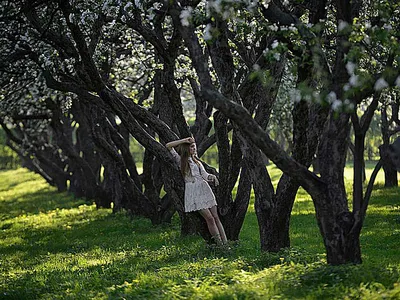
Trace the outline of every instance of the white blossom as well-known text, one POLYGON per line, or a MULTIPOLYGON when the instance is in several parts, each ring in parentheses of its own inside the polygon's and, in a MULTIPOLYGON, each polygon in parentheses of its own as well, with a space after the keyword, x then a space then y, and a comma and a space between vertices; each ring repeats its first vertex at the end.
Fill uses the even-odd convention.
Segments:
POLYGON ((260 66, 258 64, 254 64, 253 66, 253 70, 255 71, 259 71, 260 70, 260 66))
POLYGON ((335 92, 331 91, 327 96, 327 99, 328 103, 332 104, 333 102, 337 101, 337 96, 335 92))
POLYGON ((279 28, 278 27, 276 24, 271 24, 273 25, 269 25, 268 28, 272 31, 278 31, 279 28))
POLYGON ((256 8, 258 3, 256 2, 258 1, 250 1, 247 7, 248 10, 251 11, 256 8))
POLYGON ((206 26, 203 34, 204 40, 211 40, 212 38, 211 30, 212 28, 211 24, 207 24, 206 26))
POLYGON ((389 86, 387 82, 386 82, 384 78, 379 78, 375 83, 374 87, 375 91, 379 91, 389 86))
POLYGON ((125 12, 126 11, 131 7, 133 6, 132 2, 128 2, 124 7, 125 12))
POLYGON ((191 18, 193 9, 190 6, 185 9, 181 11, 180 17, 182 26, 189 26, 190 22, 189 21, 191 18))
POLYGON ((285 6, 286 6, 290 3, 289 2, 288 0, 284 0, 282 4, 285 6))
POLYGON ((382 27, 387 30, 392 30, 393 29, 391 25, 390 24, 386 24, 382 27))
POLYGON ((151 21, 152 20, 154 19, 155 15, 154 8, 150 8, 148 11, 149 15, 148 13, 147 19, 151 21))
POLYGON ((312 96, 317 103, 320 103, 321 102, 321 98, 319 93, 317 91, 313 91, 312 94, 312 96))
POLYGON ((225 9, 222 15, 223 19, 226 20, 230 18, 230 17, 234 15, 234 11, 235 12, 233 7, 229 7, 228 9, 225 9))
POLYGON ((266 8, 270 7, 269 6, 269 2, 270 4, 271 0, 262 0, 262 5, 266 8))
POLYGON ((280 61, 281 55, 281 54, 277 52, 278 53, 274 53, 273 56, 275 59, 275 60, 280 61))
POLYGON ((335 100, 332 104, 331 106, 334 111, 338 111, 341 107, 342 106, 342 102, 339 100, 335 100))
POLYGON ((135 6, 138 8, 142 8, 142 1, 140 0, 135 0, 134 3, 135 1, 135 6))
POLYGON ((221 4, 222 0, 214 0, 212 1, 207 1, 208 7, 208 9, 213 8, 217 13, 221 13, 222 11, 222 6, 221 4))
POLYGON ((338 29, 338 31, 342 31, 343 30, 348 26, 350 25, 345 21, 341 20, 339 20, 338 29))
POLYGON ((110 3, 112 1, 109 0, 105 0, 103 4, 102 9, 103 11, 107 11, 109 9, 110 3))
POLYGON ((276 40, 274 40, 271 46, 273 50, 274 49, 277 47, 278 47, 279 43, 277 40, 276 40))
POLYGON ((400 76, 398 76, 395 82, 395 85, 398 87, 400 87, 400 76))
POLYGON ((347 61, 346 68, 346 69, 349 75, 353 75, 354 73, 355 67, 356 69, 356 64, 350 61, 348 63, 347 61))
POLYGON ((292 101, 295 102, 300 102, 301 100, 302 99, 300 90, 296 89, 293 89, 289 91, 289 95, 292 101))
POLYGON ((355 87, 359 86, 359 76, 354 74, 349 78, 349 81, 350 85, 355 87))

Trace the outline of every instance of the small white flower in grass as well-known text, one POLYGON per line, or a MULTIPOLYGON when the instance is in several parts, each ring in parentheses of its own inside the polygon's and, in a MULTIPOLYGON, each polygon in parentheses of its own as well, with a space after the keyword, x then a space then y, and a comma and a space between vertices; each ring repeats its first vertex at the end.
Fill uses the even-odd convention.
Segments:
POLYGON ((348 91, 351 87, 351 85, 350 84, 346 84, 343 86, 343 90, 346 91, 348 91))
POLYGON ((135 5, 137 8, 141 8, 142 7, 142 3, 141 2, 143 1, 139 0, 135 0, 135 5))
POLYGON ((356 64, 352 63, 354 62, 349 61, 348 63, 347 61, 346 68, 346 69, 349 75, 353 75, 354 73, 354 69, 355 71, 356 64))
POLYGON ((289 2, 288 0, 284 0, 282 4, 285 6, 286 6, 290 3, 289 2))
POLYGON ((389 86, 387 82, 383 78, 379 78, 375 83, 374 87, 375 91, 379 91, 389 86))
POLYGON ((398 87, 400 87, 400 77, 399 75, 395 81, 395 85, 398 87))
POLYGON ((192 15, 192 11, 193 11, 192 7, 189 6, 189 7, 181 11, 180 17, 182 26, 189 26, 190 22, 189 21, 192 15))
POLYGON ((211 40, 212 38, 211 30, 212 28, 211 24, 207 24, 204 31, 203 36, 204 40, 211 40))
POLYGON ((277 47, 278 47, 279 43, 277 40, 276 40, 274 40, 271 46, 273 50, 274 49, 277 47))
POLYGON ((348 25, 349 27, 349 25, 346 21, 340 20, 339 19, 338 27, 338 31, 340 31, 344 30, 348 25))

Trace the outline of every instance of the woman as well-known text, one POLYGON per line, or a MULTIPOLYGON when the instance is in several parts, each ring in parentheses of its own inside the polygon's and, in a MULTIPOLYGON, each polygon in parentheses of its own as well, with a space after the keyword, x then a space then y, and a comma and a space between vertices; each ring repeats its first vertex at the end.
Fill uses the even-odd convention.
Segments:
POLYGON ((205 220, 207 224, 210 233, 212 237, 218 245, 223 245, 227 244, 227 238, 222 224, 219 218, 217 210, 215 197, 208 183, 209 182, 213 182, 216 186, 220 183, 215 175, 207 173, 204 167, 197 157, 196 146, 194 138, 190 137, 170 142, 165 145, 180 165, 181 172, 185 181, 185 195, 184 199, 185 207, 185 212, 198 211, 205 220), (178 154, 174 148, 179 146, 181 155, 178 154))

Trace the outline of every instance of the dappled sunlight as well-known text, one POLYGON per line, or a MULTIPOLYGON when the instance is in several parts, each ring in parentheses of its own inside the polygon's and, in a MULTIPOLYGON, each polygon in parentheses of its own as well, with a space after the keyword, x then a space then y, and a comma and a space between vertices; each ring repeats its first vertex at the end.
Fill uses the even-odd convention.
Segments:
POLYGON ((95 205, 88 204, 65 193, 57 193, 38 184, 27 182, 27 187, 14 181, 14 186, 7 193, 13 194, 13 189, 18 189, 22 196, 19 201, 0 201, 0 255, 8 258, 0 263, 0 287, 15 298, 36 298, 40 295, 45 298, 115 299, 124 298, 164 298, 167 294, 178 298, 265 298, 277 294, 286 299, 296 298, 298 294, 305 296, 311 291, 314 295, 348 295, 350 291, 359 292, 361 282, 384 282, 381 291, 387 291, 397 280, 400 261, 397 249, 400 235, 400 225, 398 221, 400 206, 394 202, 397 189, 379 190, 372 202, 361 236, 364 264, 361 268, 344 267, 344 272, 326 265, 323 243, 316 221, 313 203, 304 190, 300 190, 293 208, 290 229, 291 247, 276 253, 261 252, 257 218, 252 204, 249 208, 238 242, 233 243, 231 252, 222 252, 208 245, 198 236, 180 237, 179 218, 174 218, 172 224, 153 226, 149 220, 137 217, 132 218, 123 212, 113 214, 111 209, 96 209, 95 205), (378 275, 370 265, 381 262, 383 274, 378 275), (359 272, 367 272, 361 278, 359 272), (347 274, 355 274, 351 279, 347 274))

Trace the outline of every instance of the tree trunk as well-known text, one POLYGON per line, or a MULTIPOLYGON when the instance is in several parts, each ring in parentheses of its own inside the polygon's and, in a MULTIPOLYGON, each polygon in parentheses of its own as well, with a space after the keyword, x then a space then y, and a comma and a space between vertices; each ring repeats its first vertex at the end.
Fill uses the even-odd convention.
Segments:
POLYGON ((385 187, 398 187, 398 182, 397 171, 389 155, 389 147, 390 141, 389 124, 387 114, 387 106, 383 105, 381 112, 381 129, 383 144, 379 147, 379 151, 382 162, 384 173, 385 183, 385 187))
POLYGON ((398 186, 398 182, 397 171, 393 164, 393 163, 388 153, 389 145, 387 144, 383 144, 379 147, 380 159, 381 157, 384 173, 384 179, 385 181, 384 186, 387 187, 396 187, 398 186))
MULTIPOLYGON (((325 211, 321 217, 317 216, 318 222, 323 239, 326 251, 327 263, 333 265, 339 265, 349 263, 359 264, 362 263, 360 244, 360 229, 358 226, 354 226, 355 222, 353 213, 345 211, 336 215, 325 211)), ((326 201, 332 201, 327 198, 326 201)), ((321 199, 317 200, 321 202, 321 199)))

